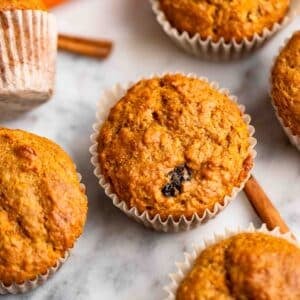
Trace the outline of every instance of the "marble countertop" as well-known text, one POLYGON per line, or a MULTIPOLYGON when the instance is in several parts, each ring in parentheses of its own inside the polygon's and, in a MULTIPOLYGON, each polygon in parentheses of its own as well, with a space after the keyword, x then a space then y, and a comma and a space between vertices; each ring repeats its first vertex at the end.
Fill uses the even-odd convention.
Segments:
POLYGON ((263 49, 246 59, 231 63, 214 63, 198 60, 183 53, 166 37, 152 15, 148 2, 139 0, 73 0, 73 4, 67 4, 55 10, 59 23, 60 31, 85 35, 112 38, 115 42, 114 54, 108 60, 98 61, 62 53, 59 53, 56 92, 51 102, 17 120, 4 123, 5 126, 24 129, 51 138, 65 148, 75 161, 87 187, 89 199, 89 215, 84 234, 77 244, 70 259, 56 275, 44 286, 26 295, 1 297, 6 300, 20 299, 47 300, 146 299, 162 299, 164 295, 163 286, 169 282, 167 274, 175 270, 174 262, 183 259, 183 251, 190 250, 193 243, 198 243, 215 232, 222 232, 225 227, 234 228, 238 226, 245 227, 251 222, 260 225, 259 220, 242 192, 216 219, 189 232, 176 234, 165 234, 153 232, 132 221, 112 205, 111 201, 105 197, 94 176, 88 152, 97 103, 103 90, 117 82, 125 82, 137 79, 141 76, 168 71, 177 71, 192 72, 218 82, 223 87, 228 87, 247 108, 247 112, 252 115, 258 141, 258 154, 254 174, 279 209, 294 233, 300 236, 300 153, 290 145, 275 117, 268 96, 268 77, 272 60, 283 40, 291 34, 299 26, 300 18, 297 19, 278 35, 263 49))

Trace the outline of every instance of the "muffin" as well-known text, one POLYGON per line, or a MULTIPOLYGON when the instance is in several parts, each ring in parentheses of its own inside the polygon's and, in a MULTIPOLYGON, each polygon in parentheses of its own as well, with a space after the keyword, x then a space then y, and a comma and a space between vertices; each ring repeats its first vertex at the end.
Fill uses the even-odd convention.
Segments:
POLYGON ((257 233, 242 233, 223 240, 209 247, 202 251, 194 263, 192 268, 181 283, 177 291, 176 300, 229 299, 250 299, 261 300, 270 299, 274 300, 289 299, 300 299, 300 249, 294 244, 282 238, 256 232, 257 233))
POLYGON ((43 1, 39 0, 2 0, 0 4, 0 7, 1 11, 10 10, 39 10, 46 11, 46 6, 43 1))
POLYGON ((1 69, 0 84, 0 119, 8 119, 19 116, 22 113, 34 108, 49 99, 53 93, 55 73, 55 65, 57 50, 57 34, 55 17, 47 12, 45 4, 40 0, 4 0, 0 2, 0 45, 1 49, 0 58, 1 69))
POLYGON ((271 94, 275 108, 281 123, 293 143, 300 149, 300 31, 297 31, 287 43, 277 58, 274 66, 272 70, 272 79, 271 77, 272 89, 271 94))
MULTIPOLYGON (((218 207, 223 205, 236 188, 241 187, 248 177, 253 165, 253 155, 249 127, 239 107, 227 94, 220 91, 204 80, 179 74, 170 74, 162 77, 156 77, 140 81, 127 90, 125 95, 114 106, 105 120, 95 137, 97 144, 97 157, 102 187, 107 183, 111 186, 107 194, 111 193, 126 204, 127 210, 136 209, 141 216, 145 213, 152 219, 159 217, 161 221, 173 220, 178 221, 183 218, 190 220, 204 215, 209 211, 219 211, 218 207)), ((115 100, 107 99, 110 103, 115 100)), ((100 106, 106 105, 101 102, 100 106)))
POLYGON ((197 56, 218 60, 227 60, 239 58, 262 46, 264 42, 279 30, 287 21, 291 12, 290 5, 290 0, 235 0, 231 1, 209 0, 179 0, 175 1, 171 0, 151 0, 153 10, 156 15, 158 21, 163 29, 176 44, 187 52, 197 56))
POLYGON ((239 43, 244 39, 252 39, 255 34, 261 35, 265 28, 271 29, 275 23, 280 23, 286 15, 289 9, 289 0, 257 0, 251 1, 245 0, 223 1, 215 0, 211 1, 205 0, 198 1, 190 0, 159 0, 162 9, 170 23, 181 32, 186 31, 192 36, 198 34, 202 39, 206 39, 210 37, 216 42, 223 38, 227 43, 234 39, 239 43))
POLYGON ((7 292, 15 293, 34 287, 44 279, 43 275, 47 274, 60 264, 83 231, 87 213, 87 201, 84 188, 79 181, 75 166, 69 156, 57 145, 47 139, 19 130, 13 130, 2 128, 0 132, 0 259, 0 294, 7 292), (21 286, 25 282, 25 289, 21 286))

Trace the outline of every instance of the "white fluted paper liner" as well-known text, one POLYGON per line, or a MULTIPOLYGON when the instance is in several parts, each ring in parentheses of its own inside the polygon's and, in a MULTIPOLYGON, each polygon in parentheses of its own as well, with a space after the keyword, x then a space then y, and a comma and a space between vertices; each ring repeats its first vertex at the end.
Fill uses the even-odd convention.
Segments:
POLYGON ((197 246, 193 246, 193 249, 191 253, 184 253, 184 261, 175 263, 177 269, 176 273, 169 274, 169 278, 171 279, 171 283, 163 288, 167 294, 164 300, 176 300, 176 294, 179 287, 182 281, 188 274, 191 270, 196 260, 203 251, 207 248, 223 240, 231 237, 238 234, 243 233, 251 233, 258 232, 270 235, 277 237, 282 238, 300 247, 300 244, 294 240, 291 232, 284 234, 281 233, 278 227, 273 230, 269 231, 264 223, 259 229, 256 229, 252 223, 251 223, 247 229, 238 228, 235 230, 225 229, 223 234, 215 234, 208 240, 204 240, 201 244, 197 246))
POLYGON ((280 116, 278 112, 278 110, 273 100, 271 102, 275 112, 276 116, 284 131, 288 137, 292 145, 293 144, 300 152, 300 136, 294 135, 290 128, 285 126, 283 119, 280 116))
MULTIPOLYGON (((63 257, 59 259, 53 267, 49 268, 45 274, 38 275, 35 279, 27 281, 21 284, 14 283, 14 284, 7 286, 2 282, 0 280, 0 295, 13 294, 20 294, 29 292, 33 290, 42 285, 56 273, 68 259, 72 250, 73 249, 68 249, 70 250, 66 251, 63 257)), ((86 189, 85 185, 81 182, 82 178, 81 174, 77 173, 78 174, 78 178, 80 182, 80 186, 85 193, 86 189)))
POLYGON ((275 112, 277 118, 287 136, 292 144, 300 151, 300 136, 296 135, 294 135, 290 128, 285 125, 284 121, 280 116, 278 110, 274 101, 272 98, 272 71, 275 65, 277 59, 280 54, 285 47, 293 36, 293 33, 289 38, 285 39, 284 43, 283 44, 280 48, 278 54, 273 58, 273 62, 270 75, 269 81, 270 85, 270 89, 269 93, 271 98, 271 102, 275 112))
MULTIPOLYGON (((243 189, 250 176, 251 170, 249 172, 248 176, 241 184, 241 185, 233 189, 231 195, 226 196, 223 201, 223 204, 217 203, 212 210, 206 209, 202 215, 194 214, 190 219, 183 216, 177 221, 170 215, 165 221, 158 214, 152 218, 146 210, 140 214, 136 207, 128 208, 126 203, 115 194, 113 193, 111 185, 105 180, 105 178, 101 172, 98 156, 98 137, 102 126, 109 114, 111 108, 125 95, 129 88, 135 84, 135 82, 131 82, 123 85, 117 84, 105 92, 98 104, 96 122, 93 126, 94 133, 90 136, 92 144, 90 148, 90 152, 92 156, 91 161, 95 168, 94 173, 99 180, 99 183, 103 188, 107 196, 112 199, 113 204, 126 214, 126 215, 149 228, 159 231, 166 232, 176 232, 189 230, 206 221, 214 217, 227 206, 232 199, 243 189)), ((243 115, 244 122, 248 124, 249 134, 249 144, 250 142, 249 154, 253 156, 253 160, 256 156, 256 152, 254 148, 257 142, 253 136, 255 131, 254 127, 250 125, 251 117, 244 113, 245 107, 241 105, 238 105, 243 115)), ((237 102, 237 97, 231 96, 228 90, 219 88, 217 83, 210 83, 213 88, 217 89, 222 93, 227 95, 235 102, 237 102)), ((209 82, 207 78, 199 77, 189 73, 188 77, 198 78, 207 82, 209 82)), ((167 74, 161 75, 153 75, 148 78, 151 78, 158 76, 161 77, 167 74)))
POLYGON ((0 14, 0 110, 0 118, 10 118, 16 116, 25 111, 27 111, 48 100, 53 92, 56 66, 57 44, 57 39, 56 18, 51 14, 43 11, 33 10, 17 10, 13 11, 1 11, 0 14))
POLYGON ((0 295, 11 294, 19 294, 28 292, 42 285, 43 284, 58 271, 63 264, 68 258, 69 256, 69 252, 66 252, 63 258, 59 259, 55 266, 50 268, 45 274, 37 276, 36 278, 30 281, 27 281, 22 284, 17 284, 15 283, 9 286, 4 285, 1 281, 0 284, 0 295))
POLYGON ((221 38, 218 42, 213 41, 211 37, 204 39, 202 39, 198 33, 192 36, 186 31, 181 32, 171 25, 164 13, 160 8, 159 0, 150 0, 152 8, 158 22, 161 26, 166 34, 181 48, 186 52, 195 56, 215 60, 228 60, 240 58, 250 53, 259 48, 276 33, 286 25, 287 25, 296 13, 299 13, 299 5, 298 0, 293 0, 289 14, 279 23, 274 24, 271 29, 265 28, 261 34, 255 34, 252 39, 244 39, 240 42, 238 42, 234 39, 230 42, 225 42, 224 38, 221 38))

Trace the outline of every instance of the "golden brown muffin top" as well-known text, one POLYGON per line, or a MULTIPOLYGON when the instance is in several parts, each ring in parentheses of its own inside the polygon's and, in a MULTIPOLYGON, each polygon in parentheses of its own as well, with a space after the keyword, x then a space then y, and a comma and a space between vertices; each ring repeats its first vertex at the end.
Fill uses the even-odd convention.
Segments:
POLYGON ((283 119, 285 126, 290 128, 294 135, 300 136, 300 30, 293 35, 293 36, 281 52, 272 71, 272 98, 278 110, 279 115, 283 119))
POLYGON ((73 247, 75 241, 81 235, 86 218, 87 210, 87 200, 83 189, 80 185, 74 164, 68 155, 57 145, 47 139, 19 130, 12 130, 1 128, 0 133, 0 280, 9 286, 14 282, 20 283, 34 278, 38 275, 43 274, 51 267, 55 265, 58 259, 64 256, 65 251, 73 247))
POLYGON ((204 300, 208 299, 233 300, 296 300, 300 299, 300 249, 293 244, 283 239, 260 233, 242 233, 222 241, 204 250, 197 259, 192 269, 180 285, 177 294, 176 300, 204 300))
POLYGON ((41 0, 1 0, 0 3, 0 11, 9 10, 47 10, 45 3, 41 0))
POLYGON ((275 23, 282 21, 287 13, 289 8, 289 0, 175 0, 159 0, 161 7, 170 23, 180 31, 186 31, 192 36, 198 33, 201 38, 205 39, 211 37, 214 41, 218 41, 223 37, 227 42, 233 39, 240 42, 245 38, 252 39, 255 34, 262 34, 264 28, 271 29, 275 23))
POLYGON ((151 216, 158 214, 164 219, 171 214, 176 219, 183 215, 189 217, 196 213, 202 215, 205 209, 212 209, 216 203, 223 203, 224 197, 231 194, 233 187, 240 185, 247 175, 252 165, 252 158, 249 152, 249 135, 248 128, 237 105, 227 96, 221 93, 202 80, 191 78, 177 74, 146 80, 142 80, 129 89, 127 93, 111 110, 108 118, 101 129, 99 137, 99 159, 102 172, 106 179, 111 185, 114 193, 130 207, 136 207, 139 212, 148 211, 151 216))

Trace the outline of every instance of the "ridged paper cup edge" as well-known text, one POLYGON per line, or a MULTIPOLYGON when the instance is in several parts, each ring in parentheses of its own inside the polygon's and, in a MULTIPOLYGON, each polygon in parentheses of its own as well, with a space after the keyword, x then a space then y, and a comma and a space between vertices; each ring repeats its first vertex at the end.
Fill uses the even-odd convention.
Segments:
POLYGON ((293 134, 291 128, 287 127, 284 122, 284 121, 279 114, 278 109, 274 101, 272 94, 273 85, 272 74, 274 68, 277 60, 279 56, 281 53, 293 36, 295 32, 293 32, 289 37, 285 39, 283 43, 280 47, 278 52, 273 58, 272 65, 270 73, 269 82, 269 95, 271 99, 271 103, 274 109, 275 113, 276 116, 280 124, 291 143, 293 145, 300 151, 300 136, 293 134))
POLYGON ((226 228, 223 233, 219 234, 213 234, 210 239, 205 240, 200 244, 196 246, 193 246, 192 251, 188 253, 184 253, 184 261, 175 263, 176 269, 177 269, 176 273, 170 273, 168 277, 169 277, 171 281, 168 285, 163 288, 166 293, 164 300, 176 300, 176 293, 183 279, 185 278, 192 268, 197 257, 207 248, 223 240, 231 237, 237 234, 244 233, 252 233, 257 232, 266 234, 285 239, 289 242, 294 244, 300 248, 300 244, 294 240, 291 232, 283 234, 280 231, 279 226, 272 230, 268 230, 266 224, 264 224, 259 228, 256 229, 252 223, 250 223, 249 228, 245 229, 238 228, 233 230, 226 228))
MULTIPOLYGON (((45 274, 38 275, 35 279, 26 281, 24 283, 20 284, 14 283, 8 286, 7 286, 2 282, 0 280, 0 295, 6 295, 11 294, 13 295, 26 293, 31 291, 37 288, 42 285, 56 273, 62 266, 67 260, 70 256, 71 252, 73 248, 68 249, 70 250, 65 251, 64 256, 58 259, 55 265, 55 266, 50 267, 45 274)), ((81 174, 77 173, 80 186, 85 193, 86 189, 85 185, 81 182, 82 178, 81 174)), ((75 240, 74 245, 76 242, 75 240)))
POLYGON ((2 70, 0 80, 0 114, 1 118, 12 118, 35 107, 40 104, 46 102, 51 96, 54 91, 57 48, 57 33, 56 20, 55 16, 50 13, 36 10, 9 10, 0 12, 0 21, 8 25, 0 28, 0 62, 2 70))
POLYGON ((149 0, 157 20, 165 33, 181 48, 186 52, 195 56, 215 60, 228 60, 240 58, 254 51, 259 48, 268 40, 290 22, 295 16, 296 12, 292 10, 293 6, 291 6, 290 11, 286 17, 279 23, 278 22, 273 25, 271 29, 265 28, 261 34, 256 34, 250 39, 243 39, 242 42, 237 42, 234 38, 229 42, 225 42, 224 38, 221 38, 218 42, 213 41, 211 37, 202 40, 198 34, 191 36, 185 31, 181 32, 171 25, 167 19, 164 12, 160 8, 159 0, 149 0))
POLYGON ((46 273, 42 275, 38 275, 35 279, 27 281, 23 282, 25 283, 19 284, 15 283, 9 286, 7 286, 2 282, 0 280, 0 295, 13 294, 19 294, 26 293, 33 290, 42 285, 57 272, 66 261, 70 255, 70 251, 66 251, 68 252, 65 252, 64 257, 59 259, 56 263, 56 265, 48 269, 46 273))
POLYGON ((293 0, 291 4, 292 12, 293 12, 295 16, 300 16, 300 1, 294 0, 293 0))
MULTIPOLYGON (((112 191, 111 185, 107 182, 102 174, 98 157, 98 138, 100 130, 109 113, 111 108, 124 96, 130 87, 136 83, 136 81, 125 84, 117 84, 110 89, 105 91, 97 107, 96 122, 93 126, 93 133, 90 137, 92 145, 89 150, 91 154, 91 162, 94 167, 94 175, 98 178, 100 186, 104 189, 106 195, 112 200, 113 204, 126 214, 127 216, 148 227, 157 231, 168 232, 176 232, 189 230, 197 226, 197 225, 215 217, 218 213, 225 209, 228 205, 244 187, 251 175, 252 167, 251 169, 243 182, 238 187, 234 187, 231 194, 225 197, 222 204, 217 202, 212 210, 206 209, 202 216, 200 216, 196 213, 189 219, 182 215, 178 221, 174 220, 172 216, 169 216, 164 222, 158 214, 151 218, 147 211, 140 213, 138 211, 135 207, 128 209, 125 202, 120 200, 112 191)), ((240 110, 243 115, 243 119, 248 126, 249 136, 249 153, 254 160, 256 156, 255 146, 258 142, 253 136, 255 132, 254 126, 250 125, 251 117, 245 113, 245 107, 237 103, 237 97, 231 95, 227 89, 221 89, 217 83, 213 82, 209 82, 207 78, 197 76, 193 74, 186 74, 179 72, 174 73, 154 74, 146 78, 141 78, 138 80, 149 79, 156 77, 161 77, 168 74, 181 74, 193 78, 197 78, 206 82, 210 83, 211 87, 228 96, 231 100, 238 104, 240 110)))

